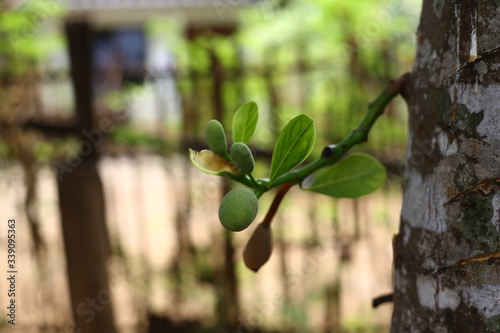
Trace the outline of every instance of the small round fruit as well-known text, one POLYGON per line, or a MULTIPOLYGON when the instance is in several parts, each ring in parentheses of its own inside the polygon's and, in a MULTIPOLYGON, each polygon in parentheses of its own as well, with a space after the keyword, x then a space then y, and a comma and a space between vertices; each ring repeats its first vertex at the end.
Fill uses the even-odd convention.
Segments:
POLYGON ((231 146, 230 150, 230 154, 232 161, 238 169, 244 174, 250 174, 254 170, 255 164, 253 156, 248 146, 241 142, 236 142, 231 146))
POLYGON ((224 157, 227 155, 227 142, 226 137, 223 126, 219 121, 213 119, 208 122, 206 129, 206 139, 210 150, 217 155, 224 157))
POLYGON ((272 231, 270 227, 261 223, 257 227, 247 243, 243 253, 243 258, 246 266, 253 271, 256 272, 267 262, 271 255, 273 247, 272 235, 272 231))
POLYGON ((220 204, 218 213, 220 221, 225 228, 231 231, 241 231, 247 228, 254 220, 258 211, 258 200, 254 192, 246 188, 238 188, 233 190, 232 190, 225 195, 220 204))

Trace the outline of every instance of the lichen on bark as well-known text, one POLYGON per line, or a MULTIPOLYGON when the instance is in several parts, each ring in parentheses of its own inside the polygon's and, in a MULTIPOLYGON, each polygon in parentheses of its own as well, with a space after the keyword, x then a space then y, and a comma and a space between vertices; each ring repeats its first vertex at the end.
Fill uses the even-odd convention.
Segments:
POLYGON ((491 332, 500 332, 500 315, 494 315, 496 316, 492 316, 486 319, 485 324, 487 329, 491 332))
POLYGON ((489 251, 500 250, 500 236, 496 227, 492 222, 492 218, 494 214, 492 203, 492 199, 493 195, 489 195, 485 197, 477 194, 473 194, 464 198, 460 205, 460 209, 463 215, 459 222, 459 228, 465 238, 481 244, 487 245, 489 251))

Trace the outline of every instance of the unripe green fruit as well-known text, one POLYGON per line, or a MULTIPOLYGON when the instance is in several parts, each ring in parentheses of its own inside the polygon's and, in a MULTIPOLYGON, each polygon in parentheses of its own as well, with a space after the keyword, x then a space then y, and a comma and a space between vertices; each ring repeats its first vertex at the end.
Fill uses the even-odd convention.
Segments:
POLYGON ((210 150, 217 155, 224 157, 227 155, 227 148, 228 150, 227 144, 226 137, 223 126, 219 121, 213 119, 208 122, 206 129, 206 139, 210 150))
POLYGON ((248 146, 241 142, 236 142, 231 146, 230 150, 230 154, 232 161, 239 170, 244 174, 250 174, 254 170, 255 164, 253 156, 248 146))
POLYGON ((272 235, 272 231, 270 227, 261 223, 257 227, 247 243, 243 253, 243 258, 246 266, 253 271, 256 272, 267 262, 271 255, 273 247, 272 235))
POLYGON ((231 231, 241 231, 247 228, 254 220, 258 211, 258 200, 254 192, 246 188, 238 188, 233 190, 232 190, 225 195, 220 204, 218 213, 220 221, 225 228, 231 231))

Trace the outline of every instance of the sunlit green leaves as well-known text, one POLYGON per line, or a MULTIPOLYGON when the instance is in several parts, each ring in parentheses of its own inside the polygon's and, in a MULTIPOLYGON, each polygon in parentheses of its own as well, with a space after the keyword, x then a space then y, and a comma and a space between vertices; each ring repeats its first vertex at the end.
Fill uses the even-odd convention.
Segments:
POLYGON ((384 184, 386 176, 386 172, 384 166, 377 160, 371 156, 360 153, 354 153, 330 167, 323 169, 312 175, 312 182, 302 187, 304 189, 338 198, 357 198, 373 192, 384 184))
POLYGON ((316 138, 316 133, 314 123, 312 119, 305 115, 299 115, 291 120, 282 131, 275 146, 273 153, 271 166, 270 183, 275 179, 280 176, 296 167, 308 157, 314 146, 316 138))
POLYGON ((239 108, 235 113, 233 117, 232 126, 233 143, 240 142, 248 144, 254 132, 257 125, 258 117, 258 107, 256 103, 251 101, 246 103, 239 108))

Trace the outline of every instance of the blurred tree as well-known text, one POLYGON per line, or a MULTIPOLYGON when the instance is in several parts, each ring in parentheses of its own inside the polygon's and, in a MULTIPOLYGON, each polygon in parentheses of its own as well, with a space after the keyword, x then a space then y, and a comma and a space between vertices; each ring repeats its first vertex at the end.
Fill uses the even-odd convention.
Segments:
POLYGON ((41 103, 38 92, 38 82, 40 75, 37 66, 38 62, 42 60, 61 43, 56 34, 46 31, 41 39, 43 26, 49 18, 55 18, 62 14, 63 9, 60 4, 53 6, 44 6, 44 1, 32 0, 21 4, 10 2, 0 2, 0 102, 0 142, 5 149, 0 153, 0 157, 19 161, 23 169, 26 192, 24 202, 24 208, 33 245, 33 251, 36 256, 39 268, 43 268, 46 251, 46 247, 40 231, 40 218, 37 206, 37 186, 39 161, 48 159, 52 153, 46 144, 41 143, 39 133, 26 129, 29 119, 40 113, 41 103))
POLYGON ((478 1, 424 0, 419 30, 417 58, 405 94, 410 113, 410 134, 405 173, 406 179, 400 229, 394 241, 394 277, 395 287, 392 332, 500 332, 500 276, 498 272, 500 261, 500 191, 500 124, 499 120, 500 46, 499 1, 478 1))
POLYGON ((70 292, 75 329, 81 332, 116 332, 111 302, 111 292, 108 282, 107 261, 111 255, 111 248, 105 215, 105 203, 102 183, 97 168, 97 162, 99 157, 98 146, 103 140, 104 133, 101 127, 97 127, 97 121, 92 104, 93 96, 91 85, 92 43, 92 31, 89 23, 84 20, 68 19, 65 25, 71 68, 72 83, 75 94, 75 112, 77 116, 77 128, 79 151, 78 155, 73 161, 57 164, 59 206, 60 210, 70 292))

